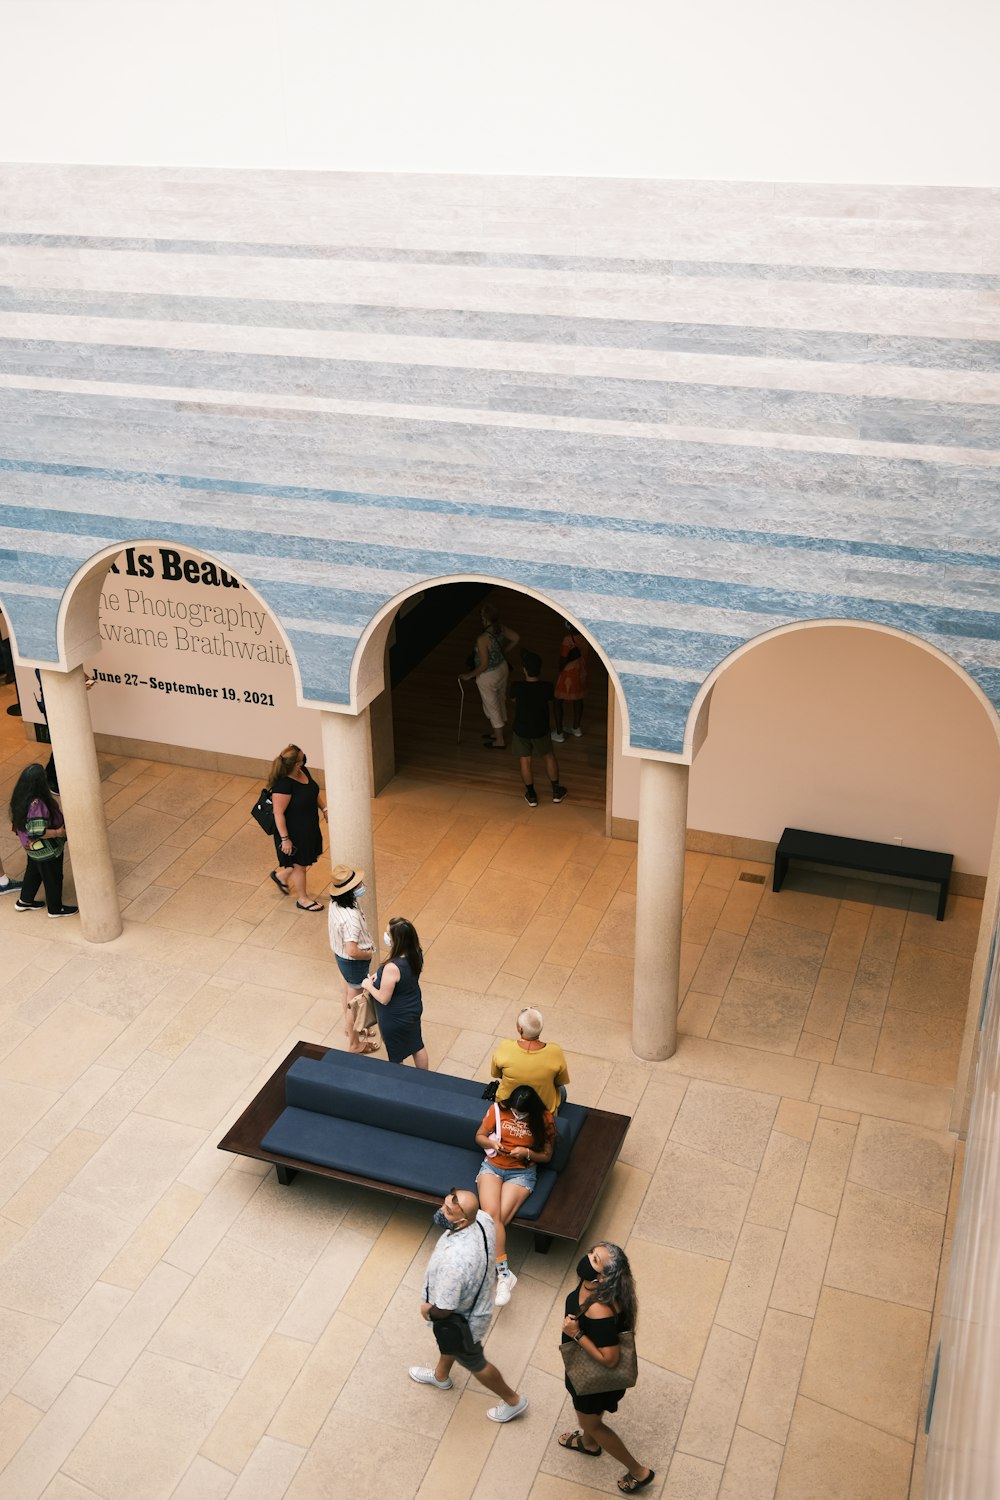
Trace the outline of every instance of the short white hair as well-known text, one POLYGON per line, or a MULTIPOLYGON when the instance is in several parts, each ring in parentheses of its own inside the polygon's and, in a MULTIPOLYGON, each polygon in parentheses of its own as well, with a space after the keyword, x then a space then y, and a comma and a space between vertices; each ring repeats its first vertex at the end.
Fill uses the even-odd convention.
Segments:
POLYGON ((534 1008, 525 1008, 519 1015, 517 1019, 518 1028, 525 1039, 530 1040, 537 1039, 542 1029, 543 1019, 541 1012, 534 1008))

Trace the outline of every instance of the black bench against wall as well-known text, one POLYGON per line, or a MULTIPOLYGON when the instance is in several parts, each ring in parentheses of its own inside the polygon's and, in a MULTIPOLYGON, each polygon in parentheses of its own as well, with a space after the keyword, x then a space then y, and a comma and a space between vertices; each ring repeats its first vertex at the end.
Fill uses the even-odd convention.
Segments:
POLYGON ((953 854, 824 834, 793 828, 785 828, 777 845, 773 878, 773 891, 780 891, 791 859, 806 860, 830 866, 860 870, 889 877, 921 880, 938 885, 937 920, 943 921, 953 863, 953 854))

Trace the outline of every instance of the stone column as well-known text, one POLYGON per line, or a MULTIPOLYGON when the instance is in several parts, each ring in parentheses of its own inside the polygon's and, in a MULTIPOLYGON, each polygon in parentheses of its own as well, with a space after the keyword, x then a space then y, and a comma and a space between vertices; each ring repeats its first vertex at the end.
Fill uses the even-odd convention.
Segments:
POLYGON ((632 1042, 634 1053, 647 1060, 664 1060, 676 1051, 680 956, 689 767, 685 765, 644 758, 641 766, 640 783, 632 1042))
POLYGON ((371 799, 372 795, 371 773, 370 719, 367 707, 360 714, 320 711, 327 798, 329 806, 328 840, 331 864, 344 863, 364 870, 366 891, 360 902, 377 949, 381 948, 381 932, 378 922, 371 799))
POLYGON ((43 669, 40 675, 69 842, 68 846, 83 936, 92 943, 103 943, 117 938, 123 930, 110 849, 98 765, 82 665, 67 672, 43 669))

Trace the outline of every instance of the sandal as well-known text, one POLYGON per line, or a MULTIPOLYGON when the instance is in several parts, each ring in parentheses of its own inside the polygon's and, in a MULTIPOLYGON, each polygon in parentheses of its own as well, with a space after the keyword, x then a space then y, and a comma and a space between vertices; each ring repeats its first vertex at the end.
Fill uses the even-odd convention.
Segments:
POLYGON ((655 1477, 655 1471, 650 1469, 648 1475, 643 1479, 636 1478, 627 1472, 618 1480, 618 1489, 623 1493, 630 1494, 642 1489, 652 1483, 655 1477))
POLYGON ((381 1044, 380 1040, 375 1039, 366 1042, 362 1050, 362 1055, 367 1055, 375 1052, 380 1049, 381 1044))
POLYGON ((275 871, 271 871, 270 876, 271 880, 276 884, 284 895, 289 895, 289 887, 279 879, 275 871))
POLYGON ((325 909, 320 903, 313 901, 307 904, 303 905, 303 903, 297 901, 296 904, 297 909, 312 912, 321 912, 325 909))
POLYGON ((578 1429, 563 1434, 558 1438, 558 1442, 561 1447, 593 1457, 601 1456, 603 1448, 591 1449, 584 1446, 582 1430, 578 1429))

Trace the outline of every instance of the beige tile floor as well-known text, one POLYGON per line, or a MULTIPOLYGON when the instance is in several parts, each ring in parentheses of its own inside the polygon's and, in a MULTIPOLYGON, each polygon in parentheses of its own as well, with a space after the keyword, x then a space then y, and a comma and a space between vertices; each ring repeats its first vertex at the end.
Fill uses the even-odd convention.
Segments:
MULTIPOLYGON (((126 920, 123 938, 100 948, 83 943, 75 920, 56 925, 0 899, 0 1112, 5 1159, 0 1181, 0 1500, 279 1500, 377 1493, 395 1500, 577 1500, 614 1490, 620 1466, 561 1452, 554 1436, 570 1423, 557 1350, 561 1301, 575 1249, 538 1256, 519 1233, 511 1247, 520 1285, 489 1336, 490 1355, 532 1401, 527 1418, 500 1430, 484 1418, 488 1397, 463 1379, 446 1395, 412 1385, 405 1366, 430 1354, 415 1307, 433 1232, 426 1209, 304 1178, 284 1190, 257 1164, 218 1153, 214 1143, 296 1038, 340 1044, 338 990, 322 919, 294 912, 267 880, 268 847, 246 814, 255 785, 239 777, 106 757, 104 788, 126 920)), ((575 1099, 631 1113, 635 1121, 591 1231, 627 1246, 640 1287, 642 1379, 615 1419, 625 1439, 658 1474, 650 1495, 690 1500, 900 1500, 920 1493, 921 1451, 916 1437, 941 1270, 950 1242, 956 1144, 946 1127, 979 903, 958 898, 938 925, 922 895, 858 888, 806 873, 780 896, 741 876, 767 874, 765 867, 696 853, 689 856, 681 1046, 669 1063, 641 1063, 628 1047, 635 846, 605 839, 597 812, 396 780, 376 802, 380 910, 414 917, 426 946, 426 1036, 434 1068, 484 1077, 492 1047, 527 1000, 545 1009, 548 1035, 568 1050, 575 1099)), ((14 721, 0 720, 2 792, 31 753, 14 721)))

